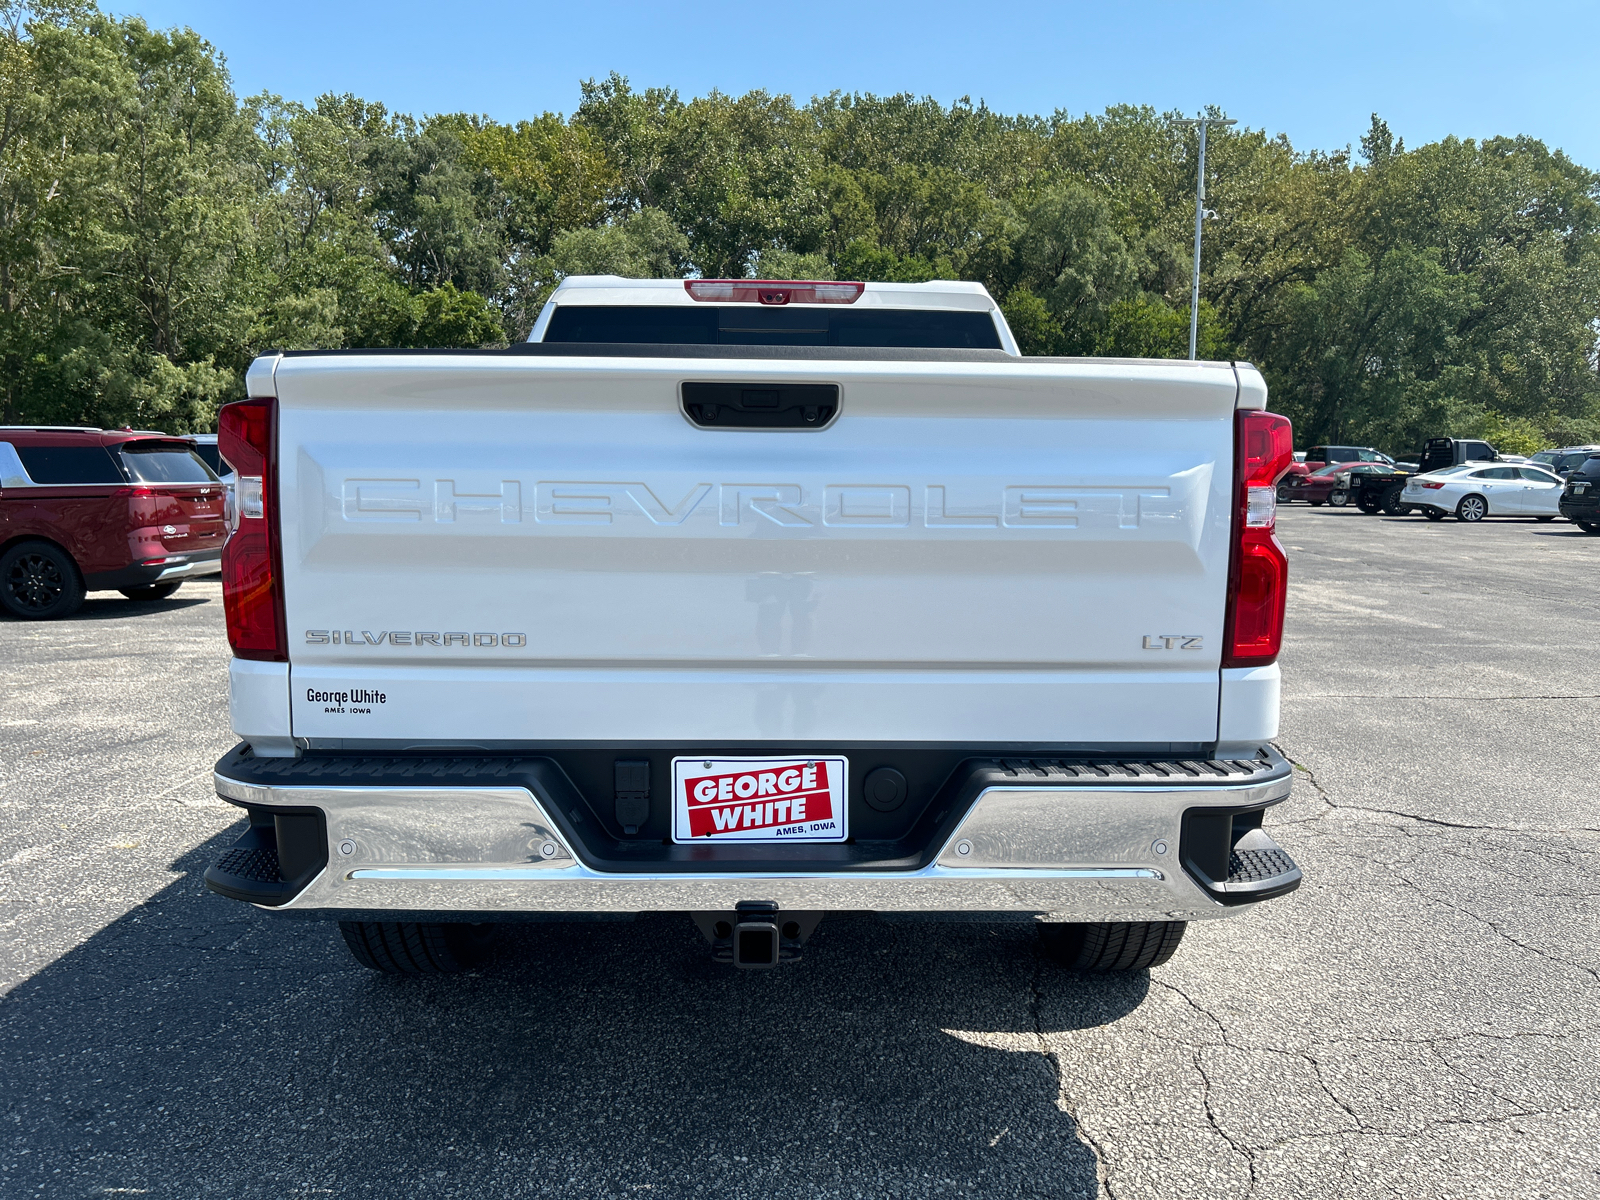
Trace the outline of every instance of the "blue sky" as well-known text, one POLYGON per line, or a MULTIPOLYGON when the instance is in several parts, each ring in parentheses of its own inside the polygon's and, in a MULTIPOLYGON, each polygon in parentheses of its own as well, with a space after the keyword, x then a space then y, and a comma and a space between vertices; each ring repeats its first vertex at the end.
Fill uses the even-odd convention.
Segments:
POLYGON ((758 87, 803 97, 834 90, 929 94, 945 102, 967 94, 1005 112, 1096 111, 1120 102, 1189 111, 1214 103, 1249 126, 1287 133, 1298 148, 1332 150, 1358 141, 1376 110, 1409 145, 1455 135, 1531 134, 1600 169, 1600 2, 1465 0, 1316 3, 1118 3, 840 2, 833 0, 688 4, 610 0, 557 4, 487 0, 455 5, 401 0, 274 0, 152 0, 132 6, 101 0, 106 7, 162 26, 189 25, 223 49, 241 95, 264 90, 307 101, 324 91, 351 92, 415 114, 467 110, 508 120, 576 107, 579 79, 620 71, 637 86, 672 85, 686 98, 716 88, 737 94, 758 87))

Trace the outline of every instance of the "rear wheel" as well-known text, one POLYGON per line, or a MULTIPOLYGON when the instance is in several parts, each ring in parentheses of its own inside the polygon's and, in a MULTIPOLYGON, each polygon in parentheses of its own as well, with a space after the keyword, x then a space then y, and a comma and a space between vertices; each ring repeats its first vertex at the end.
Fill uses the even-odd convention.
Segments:
POLYGON ((1364 491, 1357 499, 1357 506, 1364 514, 1375 515, 1382 509, 1379 499, 1371 498, 1364 491))
POLYGON ((1458 504, 1455 515, 1460 520, 1464 522, 1473 523, 1483 520, 1489 513, 1487 502, 1483 496, 1474 494, 1464 497, 1458 504))
POLYGON ((430 975, 456 973, 483 962, 492 952, 497 928, 488 924, 440 924, 409 922, 340 922, 340 930, 351 953, 360 964, 373 970, 393 975, 430 975))
POLYGON ((53 619, 70 615, 81 607, 85 592, 84 583, 71 556, 58 546, 42 541, 27 541, 14 546, 0 557, 0 605, 13 615, 25 619, 53 619))
POLYGON ((1092 972, 1138 971, 1163 964, 1169 960, 1178 947, 1186 927, 1186 922, 1090 923, 1062 923, 1049 922, 1038 925, 1045 954, 1068 969, 1092 972))
POLYGON ((1442 521, 1447 515, 1444 511, 1436 508, 1427 508, 1423 510, 1424 516, 1431 521, 1442 521))
POLYGON ((176 592, 181 585, 181 580, 138 587, 121 589, 121 593, 130 600, 137 601, 152 601, 164 599, 176 592))
POLYGON ((1593 535, 1600 534, 1600 522, 1596 522, 1578 521, 1577 524, 1584 533, 1593 535))
POLYGON ((1395 516, 1402 516, 1407 515, 1412 511, 1411 506, 1401 503, 1402 486, 1390 486, 1384 491, 1380 503, 1383 512, 1388 515, 1395 516))
POLYGON ((1330 493, 1328 500, 1329 504, 1335 507, 1343 507, 1348 505, 1349 501, 1349 495, 1348 491, 1342 490, 1335 490, 1330 493))

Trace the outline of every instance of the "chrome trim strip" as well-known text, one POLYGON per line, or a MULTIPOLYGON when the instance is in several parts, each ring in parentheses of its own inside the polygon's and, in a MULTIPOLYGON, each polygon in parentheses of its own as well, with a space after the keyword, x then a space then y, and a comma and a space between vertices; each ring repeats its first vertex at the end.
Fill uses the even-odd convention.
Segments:
MULTIPOLYGON (((358 868, 345 874, 346 880, 449 881, 588 879, 615 881, 671 883, 687 880, 703 882, 725 879, 728 875, 644 874, 621 875, 599 872, 580 864, 557 872, 540 868, 506 867, 465 868, 424 866, 420 867, 358 868)), ((1150 868, 1114 867, 962 870, 955 877, 966 879, 1133 879, 1164 880, 1163 872, 1150 868)), ((870 881, 897 881, 945 877, 951 870, 935 864, 914 872, 841 873, 753 872, 737 875, 740 880, 808 880, 828 879, 870 881)))

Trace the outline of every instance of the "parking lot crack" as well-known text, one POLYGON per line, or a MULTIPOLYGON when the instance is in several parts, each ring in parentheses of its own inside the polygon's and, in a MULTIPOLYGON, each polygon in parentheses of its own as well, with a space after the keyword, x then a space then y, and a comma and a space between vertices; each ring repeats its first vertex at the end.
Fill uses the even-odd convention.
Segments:
POLYGON ((1249 1047, 1236 1045, 1230 1038, 1225 1024, 1217 1015, 1196 1000, 1183 989, 1165 980, 1152 977, 1151 984, 1165 988, 1180 997, 1189 1007, 1215 1025, 1221 1043, 1233 1049, 1245 1050, 1249 1047))
POLYGON ((1515 937, 1504 929, 1499 923, 1460 905, 1451 902, 1431 892, 1416 881, 1402 874, 1394 876, 1434 903, 1459 913, 1483 925, 1510 944, 1555 964, 1575 969, 1585 973, 1596 982, 1600 982, 1600 970, 1550 953, 1515 937))
POLYGON ((1302 1051, 1298 1053, 1310 1066, 1319 1086, 1329 1100, 1350 1117, 1358 1130, 1366 1130, 1367 1125, 1351 1105, 1334 1092, 1324 1076, 1322 1063, 1309 1052, 1302 1051))
POLYGON ((1106 1148, 1085 1122, 1074 1099, 1068 1094, 1060 1056, 1053 1050, 1043 1029, 1042 1010, 1043 1002, 1042 975, 1044 964, 1042 959, 1037 961, 1030 982, 1029 1012, 1038 1051, 1044 1059, 1056 1083, 1058 1108, 1072 1120, 1077 1137, 1095 1157, 1099 1190, 1111 1200, 1116 1200, 1117 1192, 1112 1176, 1112 1166, 1106 1148))
POLYGON ((1438 1130, 1463 1127, 1494 1128, 1520 1120, 1595 1114, 1598 1110, 1592 1107, 1542 1109, 1519 1109, 1511 1112, 1486 1116, 1466 1116, 1433 1118, 1421 1122, 1413 1129, 1389 1130, 1371 1127, 1354 1130, 1342 1130, 1287 1134, 1275 1139, 1264 1148, 1275 1149, 1291 1144, 1365 1137, 1405 1141, 1425 1137, 1438 1130))
POLYGON ((1197 1047, 1192 1050, 1192 1063, 1202 1083, 1201 1097, 1204 1115, 1211 1128, 1244 1162, 1249 1174, 1249 1184, 1245 1196, 1253 1195, 1258 1182, 1257 1167, 1254 1150, 1240 1142, 1224 1129, 1217 1117, 1212 1102, 1212 1082, 1202 1062, 1206 1047, 1197 1047))
POLYGON ((1396 810, 1357 805, 1340 804, 1330 801, 1334 808, 1396 817, 1443 828, 1480 832, 1524 833, 1534 832, 1555 833, 1579 832, 1586 833, 1600 833, 1600 828, 1578 826, 1559 829, 1529 825, 1509 826, 1478 824, 1452 821, 1396 810))
POLYGON ((1303 774, 1318 797, 1323 801, 1325 808, 1311 817, 1279 822, 1281 824, 1294 824, 1318 821, 1324 818, 1339 807, 1319 781, 1313 769, 1293 758, 1279 743, 1273 742, 1273 746, 1295 769, 1303 774))
POLYGON ((1346 811, 1394 817, 1443 828, 1480 832, 1525 833, 1529 832, 1600 833, 1600 828, 1579 826, 1556 829, 1530 825, 1508 826, 1459 822, 1398 810, 1339 802, 1335 800, 1318 778, 1314 770, 1290 756, 1278 742, 1271 743, 1295 769, 1303 773, 1316 794, 1326 806, 1325 810, 1310 817, 1280 821, 1279 824, 1302 824, 1323 820, 1334 811, 1346 811))

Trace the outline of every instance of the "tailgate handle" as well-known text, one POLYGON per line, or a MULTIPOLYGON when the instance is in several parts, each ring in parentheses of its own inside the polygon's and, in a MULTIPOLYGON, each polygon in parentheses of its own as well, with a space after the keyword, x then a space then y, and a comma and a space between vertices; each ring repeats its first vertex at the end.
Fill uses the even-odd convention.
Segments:
POLYGON ((839 388, 837 384, 794 383, 684 382, 681 386, 683 412, 698 427, 709 429, 819 429, 829 424, 839 410, 839 388))

